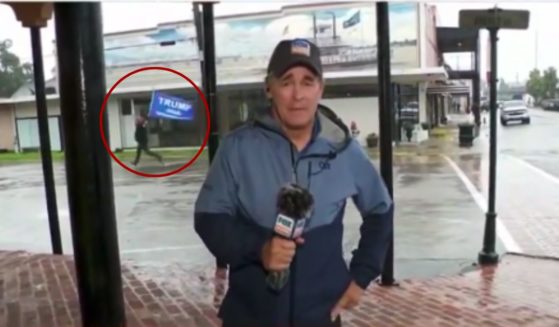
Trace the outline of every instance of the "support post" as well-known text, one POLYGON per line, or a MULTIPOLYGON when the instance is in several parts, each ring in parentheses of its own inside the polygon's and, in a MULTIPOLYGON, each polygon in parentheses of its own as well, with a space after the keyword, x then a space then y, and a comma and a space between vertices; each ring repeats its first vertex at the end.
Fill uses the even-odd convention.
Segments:
POLYGON ((477 33, 474 63, 474 76, 472 85, 473 91, 472 107, 471 107, 474 118, 476 129, 478 129, 481 123, 480 114, 481 107, 480 102, 480 54, 479 37, 479 33, 477 33))
MULTIPOLYGON (((198 49, 198 59, 200 63, 200 79, 199 81, 202 93, 206 94, 206 91, 204 87, 206 79, 204 75, 205 70, 204 65, 205 65, 204 58, 204 44, 202 20, 202 13, 200 10, 201 2, 193 2, 192 5, 193 15, 193 19, 195 27, 196 37, 198 49)), ((203 143, 205 132, 203 128, 199 130, 198 136, 200 144, 203 143)), ((203 108, 203 103, 199 102, 199 108, 203 108)))
MULTIPOLYGON (((201 66, 202 85, 203 91, 207 99, 210 110, 210 135, 208 143, 209 157, 210 164, 212 163, 218 148, 220 139, 219 128, 219 121, 217 97, 216 76, 215 44, 213 2, 204 2, 202 5, 202 14, 200 15, 199 7, 194 2, 194 13, 199 45, 199 48, 203 49, 203 62, 201 66)), ((227 269, 227 263, 216 260, 216 269, 227 269)))
POLYGON ((396 98, 398 114, 397 117, 398 117, 397 126, 398 129, 397 134, 397 138, 398 142, 402 142, 402 123, 401 116, 402 110, 401 112, 402 106, 402 97, 401 84, 396 84, 396 98))
MULTIPOLYGON (((382 177, 392 198, 393 196, 393 176, 392 159, 393 155, 392 140, 393 105, 391 98, 390 46, 389 29, 389 17, 388 2, 376 2, 377 30, 378 64, 379 102, 379 114, 380 162, 380 169, 382 177)), ((393 234, 390 235, 390 244, 386 254, 385 261, 381 278, 381 284, 385 286, 395 285, 393 266, 394 262, 393 234)))
MULTIPOLYGON (((111 159, 104 147, 99 132, 100 110, 106 91, 101 9, 101 3, 55 3, 55 29, 57 44, 61 111, 64 131, 66 173, 68 188, 68 200, 73 241, 78 293, 83 327, 121 327, 126 326, 114 201, 111 159)), ((108 127, 107 111, 101 118, 108 127)))
POLYGON ((41 35, 40 27, 34 26, 30 27, 33 59, 33 67, 37 113, 40 142, 40 146, 46 198, 51 243, 53 254, 63 254, 63 252, 58 212, 52 158, 49 127, 48 120, 48 111, 45 88, 44 70, 42 54, 41 35))
POLYGON ((486 217, 483 244, 483 248, 478 257, 479 264, 488 265, 497 264, 499 257, 495 250, 496 244, 496 214, 495 210, 496 194, 496 171, 497 149, 497 107, 496 103, 497 79, 497 40, 498 28, 489 28, 491 47, 491 55, 490 59, 491 67, 489 85, 490 83, 490 141, 489 182, 488 207, 486 217))
POLYGON ((439 118, 440 98, 441 97, 440 95, 436 95, 435 98, 435 102, 434 119, 434 126, 437 127, 439 126, 440 119, 439 118))
POLYGON ((202 5, 203 11, 202 15, 204 60, 203 71, 203 87, 210 109, 210 135, 208 144, 209 148, 209 157, 210 163, 212 162, 219 145, 219 121, 216 85, 216 71, 215 48, 214 21, 214 15, 213 11, 214 7, 214 3, 210 2, 204 2, 202 5))

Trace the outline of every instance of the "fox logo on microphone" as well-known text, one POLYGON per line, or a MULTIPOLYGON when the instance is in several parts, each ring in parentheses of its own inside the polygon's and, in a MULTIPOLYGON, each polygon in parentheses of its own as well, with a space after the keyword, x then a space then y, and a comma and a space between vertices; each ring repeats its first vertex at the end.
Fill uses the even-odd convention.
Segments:
POLYGON ((294 239, 300 237, 303 233, 306 221, 306 219, 298 219, 296 220, 289 217, 280 213, 277 218, 274 230, 277 234, 286 238, 290 239, 294 239))

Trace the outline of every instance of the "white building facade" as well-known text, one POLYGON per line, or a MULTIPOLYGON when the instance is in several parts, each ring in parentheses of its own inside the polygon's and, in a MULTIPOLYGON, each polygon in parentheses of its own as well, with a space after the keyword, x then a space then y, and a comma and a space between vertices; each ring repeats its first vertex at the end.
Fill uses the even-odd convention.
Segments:
MULTIPOLYGON (((321 103, 333 109, 348 126, 354 121, 360 130, 359 140, 364 143, 365 136, 379 131, 379 122, 376 51, 376 18, 375 7, 368 3, 356 2, 287 6, 278 11, 236 16, 216 17, 215 22, 219 125, 220 132, 224 133, 247 120, 255 107, 267 105, 263 89, 263 82, 268 61, 274 47, 282 39, 300 37, 315 42, 321 49, 326 81, 325 93, 321 103)), ((206 132, 206 118, 204 109, 194 88, 180 76, 164 71, 150 70, 134 74, 124 80, 114 89, 106 109, 109 117, 110 144, 113 150, 135 147, 134 134, 134 121, 137 114, 148 111, 152 92, 157 90, 192 101, 196 108, 194 121, 181 121, 162 119, 151 119, 149 126, 149 142, 152 147, 176 147, 200 145, 206 132)), ((392 81, 401 85, 403 104, 416 101, 419 105, 419 123, 429 120, 429 104, 427 90, 430 84, 448 78, 445 69, 439 65, 436 37, 435 7, 422 3, 395 3, 389 3, 392 81)), ((179 72, 201 87, 199 53, 193 21, 160 24, 156 28, 105 34, 106 85, 109 89, 126 74, 144 67, 167 67, 179 72)), ((0 150, 30 150, 39 148, 37 117, 32 87, 24 85, 11 99, 0 99, 0 150)), ((63 151, 63 137, 56 78, 47 81, 49 122, 52 150, 63 151)))

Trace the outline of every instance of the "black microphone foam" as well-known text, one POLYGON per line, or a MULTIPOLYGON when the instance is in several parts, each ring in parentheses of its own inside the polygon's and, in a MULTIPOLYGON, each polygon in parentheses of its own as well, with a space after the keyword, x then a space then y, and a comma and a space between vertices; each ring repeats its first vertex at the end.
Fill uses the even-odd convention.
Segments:
POLYGON ((306 218, 308 218, 312 210, 314 203, 313 195, 306 189, 294 183, 289 183, 281 188, 278 194, 277 201, 277 208, 278 212, 296 220, 306 218))

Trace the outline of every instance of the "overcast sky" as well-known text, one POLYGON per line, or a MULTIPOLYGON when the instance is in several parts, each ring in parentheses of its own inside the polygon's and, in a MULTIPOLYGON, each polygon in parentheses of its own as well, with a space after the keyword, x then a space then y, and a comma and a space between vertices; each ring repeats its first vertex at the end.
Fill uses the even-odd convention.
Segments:
MULTIPOLYGON (((511 2, 497 4, 502 8, 527 9, 531 11, 530 29, 525 31, 500 31, 500 37, 498 55, 499 64, 498 69, 499 76, 511 82, 518 80, 522 81, 526 79, 530 70, 537 64, 540 69, 556 66, 559 56, 559 30, 556 25, 559 3, 546 2, 511 2), (538 49, 536 62, 536 48, 538 49)), ((158 2, 155 12, 153 2, 103 2, 103 29, 105 33, 153 27, 162 22, 190 19, 192 15, 191 3, 177 2, 158 2)), ((10 7, 0 4, 0 40, 8 38, 13 41, 12 50, 24 61, 31 61, 31 55, 29 31, 21 27, 10 7)), ((494 7, 494 3, 486 2, 442 2, 431 2, 437 6, 439 26, 457 26, 459 9, 466 9, 494 7)), ((288 2, 227 2, 218 3, 215 8, 215 15, 221 15, 263 11, 277 9, 288 2)), ((43 31, 43 52, 45 56, 45 69, 51 69, 54 64, 53 47, 54 31, 52 19, 43 31)), ((446 57, 449 65, 465 68, 469 65, 469 58, 461 56, 446 57)), ((485 50, 487 33, 482 31, 482 69, 486 69, 485 50)), ((50 72, 46 72, 47 76, 51 76, 50 72)))

